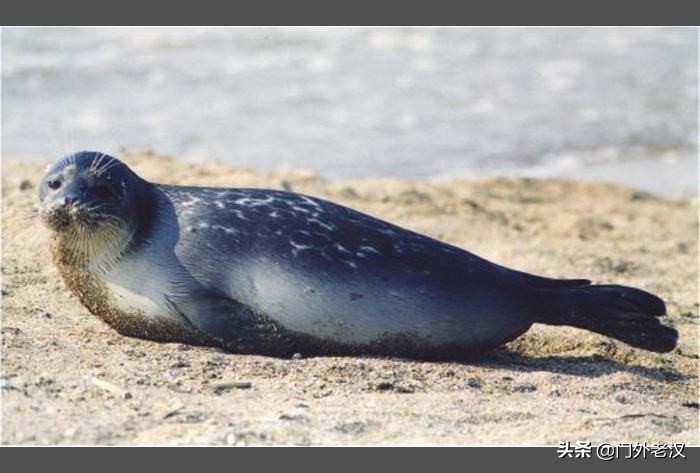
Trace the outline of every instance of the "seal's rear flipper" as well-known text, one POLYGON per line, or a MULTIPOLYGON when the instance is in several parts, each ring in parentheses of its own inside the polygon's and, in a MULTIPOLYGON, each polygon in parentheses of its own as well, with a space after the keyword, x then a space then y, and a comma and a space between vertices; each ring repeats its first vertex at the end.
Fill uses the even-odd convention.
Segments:
POLYGON ((567 325, 588 330, 614 338, 635 347, 662 353, 672 351, 676 346, 678 332, 673 328, 661 324, 657 318, 666 314, 665 304, 659 297, 639 289, 616 285, 591 285, 586 287, 544 290, 547 294, 546 300, 555 302, 543 311, 548 315, 536 321, 551 325, 567 325))

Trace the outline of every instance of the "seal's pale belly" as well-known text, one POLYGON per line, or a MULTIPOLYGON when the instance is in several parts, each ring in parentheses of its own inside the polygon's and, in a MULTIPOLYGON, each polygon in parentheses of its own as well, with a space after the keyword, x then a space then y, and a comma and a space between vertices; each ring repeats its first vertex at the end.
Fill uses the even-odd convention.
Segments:
POLYGON ((319 338, 336 340, 344 343, 367 344, 387 334, 409 333, 436 344, 463 342, 474 336, 485 338, 476 323, 471 325, 469 315, 444 306, 435 295, 434 301, 429 293, 419 294, 419 288, 379 282, 371 273, 364 274, 360 267, 348 273, 343 280, 295 271, 293 267, 272 267, 259 262, 249 265, 249 276, 254 289, 248 293, 244 292, 242 302, 269 316, 288 329, 308 333, 319 338))
POLYGON ((152 265, 148 265, 148 260, 143 259, 121 265, 105 274, 102 278, 105 282, 112 304, 119 310, 126 313, 139 313, 142 317, 161 318, 176 320, 169 311, 163 288, 169 288, 170 282, 162 273, 154 272, 152 265), (139 277, 145 274, 149 277, 139 277))

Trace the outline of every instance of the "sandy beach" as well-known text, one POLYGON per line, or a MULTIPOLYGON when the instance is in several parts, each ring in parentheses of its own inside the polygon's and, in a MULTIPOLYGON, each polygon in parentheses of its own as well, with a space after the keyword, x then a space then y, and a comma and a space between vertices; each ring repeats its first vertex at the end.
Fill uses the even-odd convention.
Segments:
POLYGON ((308 171, 258 171, 219 164, 192 164, 148 152, 120 156, 142 176, 156 182, 208 186, 281 188, 326 198, 449 242, 506 266, 552 277, 586 277, 598 283, 616 283, 641 287, 666 299, 669 315, 664 319, 681 333, 677 349, 665 355, 645 352, 595 334, 571 328, 536 325, 518 340, 468 363, 428 363, 395 359, 331 358, 281 359, 225 353, 216 349, 144 341, 121 336, 92 315, 67 291, 48 255, 47 234, 33 212, 36 189, 46 163, 4 159, 2 163, 2 444, 82 444, 347 445, 364 444, 397 445, 556 444, 561 441, 676 443, 699 444, 698 397, 698 200, 670 200, 623 186, 605 183, 505 178, 418 180, 388 178, 325 180, 308 171))

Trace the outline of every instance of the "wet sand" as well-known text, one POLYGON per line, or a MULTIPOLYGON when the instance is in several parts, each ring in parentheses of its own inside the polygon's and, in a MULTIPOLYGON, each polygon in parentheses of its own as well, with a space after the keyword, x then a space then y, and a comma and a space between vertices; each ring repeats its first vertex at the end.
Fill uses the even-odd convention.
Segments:
POLYGON ((280 359, 224 353, 215 349, 144 341, 121 336, 85 310, 66 288, 50 261, 46 245, 48 234, 33 215, 34 195, 45 164, 6 160, 2 164, 2 442, 8 444, 303 444, 433 444, 438 445, 511 444, 555 444, 561 441, 698 443, 698 200, 670 200, 617 185, 568 181, 500 178, 428 181, 390 179, 324 180, 307 171, 262 172, 216 164, 196 165, 147 153, 123 157, 141 176, 161 182, 198 185, 283 188, 327 198, 457 245, 507 266, 553 277, 586 277, 596 282, 634 285, 663 296, 669 308, 666 322, 680 330, 679 348, 668 354, 647 353, 602 336, 572 328, 536 326, 514 342, 468 363, 427 363, 394 359, 350 358, 280 359))

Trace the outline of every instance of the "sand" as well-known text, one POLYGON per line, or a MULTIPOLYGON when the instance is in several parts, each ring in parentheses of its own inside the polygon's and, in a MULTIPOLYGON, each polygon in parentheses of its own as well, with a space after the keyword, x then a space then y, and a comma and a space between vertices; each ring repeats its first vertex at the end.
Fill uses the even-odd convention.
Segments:
POLYGON ((572 328, 536 325, 520 339, 468 363, 435 363, 373 358, 316 358, 280 359, 224 353, 216 349, 144 341, 121 336, 84 309, 68 291, 50 262, 46 246, 47 234, 33 214, 35 190, 46 164, 6 160, 2 163, 2 442, 8 444, 213 444, 225 445, 422 444, 436 445, 555 444, 561 441, 676 443, 698 444, 698 201, 669 200, 614 184, 502 178, 429 181, 389 179, 325 180, 305 171, 264 172, 212 164, 191 164, 146 152, 122 156, 138 173, 151 180, 180 184, 285 188, 330 199, 462 247, 507 266, 553 277, 587 277, 597 282, 635 285, 661 295, 668 303, 666 322, 680 330, 679 347, 669 354, 647 353, 602 336, 572 328))

